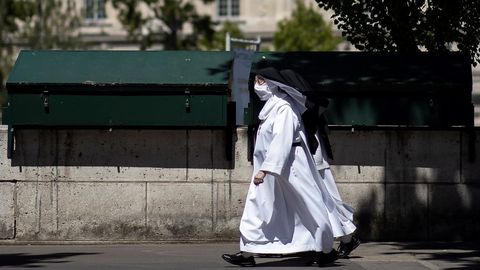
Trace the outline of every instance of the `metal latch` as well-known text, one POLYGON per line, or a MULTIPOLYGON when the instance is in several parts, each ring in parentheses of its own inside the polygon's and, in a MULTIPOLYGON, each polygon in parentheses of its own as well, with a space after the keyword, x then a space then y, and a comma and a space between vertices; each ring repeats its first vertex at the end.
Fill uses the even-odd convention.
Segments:
POLYGON ((188 114, 191 110, 190 97, 190 92, 189 90, 185 90, 186 99, 185 102, 185 109, 188 114))
POLYGON ((45 113, 49 113, 49 92, 47 91, 43 91, 42 97, 43 105, 45 113))

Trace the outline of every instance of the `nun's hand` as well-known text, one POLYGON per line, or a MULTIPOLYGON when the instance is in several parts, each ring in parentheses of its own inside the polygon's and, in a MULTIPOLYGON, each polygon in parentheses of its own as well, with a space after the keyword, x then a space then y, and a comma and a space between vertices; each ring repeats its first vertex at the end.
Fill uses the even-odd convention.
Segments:
POLYGON ((260 184, 264 182, 264 180, 263 180, 266 175, 267 174, 263 171, 259 171, 254 177, 254 181, 253 179, 254 184, 258 186, 260 184))

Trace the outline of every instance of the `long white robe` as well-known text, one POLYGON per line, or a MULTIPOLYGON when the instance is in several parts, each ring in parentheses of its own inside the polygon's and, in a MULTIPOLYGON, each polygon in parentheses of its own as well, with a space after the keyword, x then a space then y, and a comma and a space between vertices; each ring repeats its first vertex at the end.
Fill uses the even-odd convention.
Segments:
MULTIPOLYGON (((314 155, 314 159, 316 166, 317 170, 319 171, 320 177, 324 183, 330 195, 335 202, 335 210, 329 213, 329 217, 333 232, 335 237, 340 237, 348 235, 352 233, 357 229, 353 222, 353 215, 354 209, 350 206, 344 202, 342 200, 340 195, 333 175, 330 169, 330 166, 327 160, 325 159, 326 155, 324 151, 324 147, 319 139, 319 145, 315 154, 314 155)), ((318 141, 318 135, 317 138, 318 141)))
POLYGON ((334 237, 329 215, 335 211, 335 204, 317 170, 312 156, 309 152, 305 140, 305 135, 299 112, 290 104, 294 103, 284 94, 278 93, 267 102, 271 108, 259 128, 256 138, 254 154, 254 168, 242 218, 240 225, 241 238, 240 243, 240 250, 253 253, 276 254, 282 254, 306 251, 321 251, 328 252, 332 249, 334 237), (268 171, 263 183, 257 186, 253 184, 253 177, 260 170, 268 171), (292 146, 292 142, 301 142, 301 146, 292 146))

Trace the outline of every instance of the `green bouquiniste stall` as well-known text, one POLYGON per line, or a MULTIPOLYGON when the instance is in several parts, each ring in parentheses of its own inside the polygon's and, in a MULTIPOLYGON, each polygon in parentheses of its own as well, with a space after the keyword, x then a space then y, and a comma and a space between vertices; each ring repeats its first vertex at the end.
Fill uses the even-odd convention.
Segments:
POLYGON ((21 51, 7 82, 8 96, 8 105, 4 112, 3 123, 9 126, 9 157, 13 150, 13 135, 16 128, 66 128, 210 128, 231 130, 232 124, 231 120, 232 114, 228 112, 229 86, 229 68, 234 54, 227 52, 180 52, 88 51, 21 51))
MULTIPOLYGON (((232 101, 230 80, 234 52, 174 51, 21 51, 7 82, 8 102, 3 115, 3 124, 9 126, 8 157, 12 156, 15 129, 27 128, 196 128, 225 129, 228 138, 232 138, 235 126, 235 105, 232 101)), ((261 61, 280 69, 287 68, 296 70, 308 80, 314 89, 330 99, 330 104, 326 114, 329 124, 333 126, 363 128, 423 128, 446 129, 458 126, 473 127, 473 108, 471 100, 472 84, 472 74, 468 56, 460 53, 418 53, 412 54, 349 52, 257 52, 253 58, 253 65, 261 61)), ((245 125, 254 125, 261 105, 255 95, 251 95, 249 108, 245 110, 245 125)), ((227 159, 232 159, 233 139, 226 142, 227 159)))

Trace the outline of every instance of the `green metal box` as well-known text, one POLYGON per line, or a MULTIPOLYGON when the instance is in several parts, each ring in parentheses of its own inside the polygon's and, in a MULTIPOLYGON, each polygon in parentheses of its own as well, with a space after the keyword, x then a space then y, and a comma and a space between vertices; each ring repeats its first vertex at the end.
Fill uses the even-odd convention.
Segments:
MULTIPOLYGON (((447 128, 455 126, 473 126, 472 81, 471 65, 468 55, 456 52, 434 53, 391 53, 369 52, 268 52, 270 53, 256 53, 253 65, 273 66, 279 69, 293 69, 301 74, 319 94, 329 98, 330 104, 325 114, 330 125, 343 126, 373 127, 378 128, 384 126, 407 127, 447 128)), ((250 109, 250 123, 254 123, 260 106, 257 100, 257 106, 250 109)))
MULTIPOLYGON (((19 55, 7 82, 8 102, 3 114, 2 123, 8 126, 8 157, 12 156, 14 145, 14 130, 24 128, 117 128, 121 129, 138 128, 175 128, 190 129, 195 128, 224 129, 229 138, 233 138, 232 133, 235 126, 233 104, 230 100, 230 88, 229 81, 233 52, 164 51, 23 51, 19 55)), ((231 160, 233 148, 233 139, 226 141, 226 159, 231 160)))
POLYGON ((3 124, 17 126, 46 126, 119 127, 227 127, 227 104, 229 96, 229 70, 233 55, 229 52, 159 51, 152 52, 128 51, 21 51, 7 82, 8 105, 4 113, 3 124))

